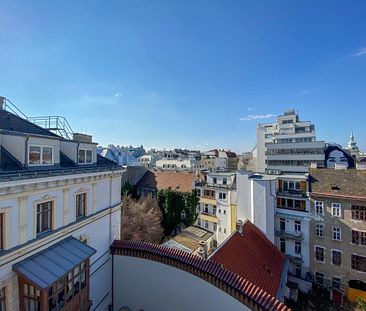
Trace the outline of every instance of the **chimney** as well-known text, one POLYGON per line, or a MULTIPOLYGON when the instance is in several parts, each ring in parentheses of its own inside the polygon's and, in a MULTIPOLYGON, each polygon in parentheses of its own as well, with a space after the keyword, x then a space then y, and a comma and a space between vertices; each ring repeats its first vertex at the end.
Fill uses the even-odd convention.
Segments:
POLYGON ((0 96, 0 110, 4 110, 5 108, 5 99, 6 101, 5 97, 0 96))
POLYGON ((207 245, 205 241, 201 240, 199 243, 200 246, 199 247, 198 254, 201 258, 206 259, 207 257, 207 245))
POLYGON ((243 222, 241 220, 237 220, 236 223, 236 229, 239 233, 242 237, 243 235, 243 222))

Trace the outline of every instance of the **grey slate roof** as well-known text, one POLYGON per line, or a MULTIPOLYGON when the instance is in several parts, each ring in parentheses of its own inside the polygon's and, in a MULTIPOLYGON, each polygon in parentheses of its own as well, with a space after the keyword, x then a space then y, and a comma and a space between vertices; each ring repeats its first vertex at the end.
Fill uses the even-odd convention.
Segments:
POLYGON ((74 238, 75 237, 69 237, 61 241, 34 255, 33 255, 22 261, 13 265, 13 270, 18 274, 28 279, 42 289, 46 289, 53 284, 60 278, 67 274, 72 269, 96 253, 96 250, 74 238))
POLYGON ((56 137, 61 138, 61 137, 29 121, 9 112, 5 110, 0 110, 0 129, 25 133, 41 135, 56 137))

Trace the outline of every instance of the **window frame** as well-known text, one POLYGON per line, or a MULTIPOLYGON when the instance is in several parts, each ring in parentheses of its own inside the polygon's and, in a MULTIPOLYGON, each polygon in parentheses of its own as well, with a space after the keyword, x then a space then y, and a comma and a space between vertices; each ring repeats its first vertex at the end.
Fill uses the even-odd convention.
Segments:
POLYGON ((315 226, 315 234, 317 238, 322 238, 324 237, 325 225, 324 223, 316 223, 315 226), (317 234, 321 232, 321 235, 317 234), (318 227, 318 226, 322 228, 321 229, 319 228, 318 227))
POLYGON ((297 220, 295 220, 294 223, 294 231, 297 232, 301 232, 301 221, 297 220))
POLYGON ((324 215, 324 202, 322 201, 314 201, 314 210, 315 214, 320 215, 324 215), (318 209, 321 209, 321 212, 318 211, 318 209))
MULTIPOLYGON (((84 148, 80 148, 78 151, 78 164, 86 165, 87 164, 92 164, 93 162, 93 149, 84 148), (87 152, 90 151, 91 153, 91 161, 89 162, 87 162, 87 152), (84 160, 82 163, 80 160, 80 152, 83 152, 84 154, 84 160)), ((168 167, 169 169, 169 164, 168 167)))
POLYGON ((300 255, 302 254, 302 243, 299 241, 295 241, 295 254, 300 255))
POLYGON ((46 145, 28 144, 28 152, 27 154, 28 158, 27 160, 28 166, 47 166, 54 165, 55 163, 55 161, 54 146, 46 145), (40 149, 40 156, 39 163, 31 163, 30 160, 30 151, 31 147, 41 148, 40 149), (51 148, 52 152, 51 161, 51 163, 43 163, 43 148, 51 148))
POLYGON ((332 226, 332 240, 335 241, 342 241, 342 232, 341 227, 338 227, 332 226), (339 233, 339 238, 337 238, 337 236, 339 233))
POLYGON ((341 251, 337 249, 331 249, 331 264, 335 266, 340 267, 342 266, 342 251, 341 251), (339 253, 339 263, 334 261, 334 253, 339 253))
POLYGON ((342 204, 337 202, 332 202, 331 205, 331 216, 339 218, 343 217, 342 216, 342 204))
MULTIPOLYGON (((36 215, 36 236, 38 236, 53 230, 54 221, 53 217, 54 209, 54 200, 46 200, 48 201, 39 202, 35 204, 36 210, 35 209, 36 215), (40 212, 38 211, 38 207, 40 206, 47 205, 45 204, 50 204, 49 217, 49 227, 50 228, 39 231, 39 227, 42 226, 43 228, 43 223, 41 224, 39 224, 39 220, 38 215, 44 213, 44 211, 40 212)), ((43 221, 44 216, 40 216, 43 221)))
POLYGON ((317 245, 314 245, 314 249, 315 261, 323 263, 325 263, 325 247, 317 245), (317 252, 317 249, 321 249, 323 253, 322 254, 322 260, 318 259, 317 254, 318 256, 317 252))
POLYGON ((351 269, 362 273, 366 273, 366 256, 361 255, 354 253, 352 253, 351 256, 351 269), (362 263, 364 270, 360 270, 355 267, 354 266, 354 256, 361 258, 362 262, 357 264, 361 265, 362 263))
POLYGON ((81 192, 75 194, 75 201, 76 215, 76 219, 80 219, 86 217, 87 215, 87 205, 88 207, 87 201, 88 195, 87 197, 87 192, 81 192), (82 207, 78 206, 82 201, 84 204, 82 207), (78 199, 80 196, 84 197, 80 200, 78 199), (82 208, 83 212, 84 213, 79 213, 81 210, 82 208))
POLYGON ((351 204, 351 219, 353 220, 357 220, 366 221, 366 206, 361 205, 357 205, 351 204))

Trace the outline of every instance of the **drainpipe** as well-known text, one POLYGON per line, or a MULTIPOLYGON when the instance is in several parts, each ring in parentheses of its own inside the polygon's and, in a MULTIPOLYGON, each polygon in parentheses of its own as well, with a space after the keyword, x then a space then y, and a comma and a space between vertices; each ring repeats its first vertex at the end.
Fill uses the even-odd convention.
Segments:
POLYGON ((25 158, 24 165, 25 167, 29 165, 27 165, 28 151, 28 143, 30 135, 28 135, 26 136, 25 145, 25 158))

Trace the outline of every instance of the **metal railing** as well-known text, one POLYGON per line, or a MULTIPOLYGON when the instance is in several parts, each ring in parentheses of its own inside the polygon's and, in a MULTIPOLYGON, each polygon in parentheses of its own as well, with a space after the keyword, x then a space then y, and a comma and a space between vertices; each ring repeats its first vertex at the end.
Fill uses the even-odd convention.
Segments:
POLYGON ((72 139, 73 137, 73 131, 66 118, 61 116, 38 116, 34 117, 28 117, 28 120, 33 123, 37 125, 53 132, 67 139, 72 139))
POLYGON ((8 111, 22 118, 27 119, 29 118, 14 104, 8 99, 0 96, 0 108, 4 110, 8 111))
POLYGON ((58 135, 66 139, 72 139, 74 133, 66 118, 62 116, 41 116, 29 117, 22 112, 17 106, 8 99, 0 96, 0 109, 8 111, 14 114, 35 124, 36 125, 53 132, 58 135))

